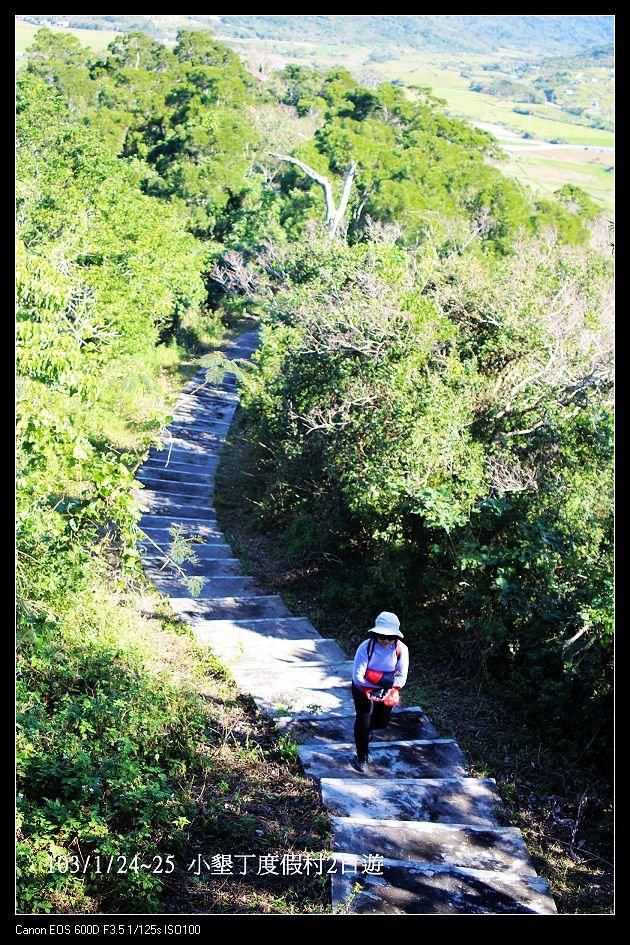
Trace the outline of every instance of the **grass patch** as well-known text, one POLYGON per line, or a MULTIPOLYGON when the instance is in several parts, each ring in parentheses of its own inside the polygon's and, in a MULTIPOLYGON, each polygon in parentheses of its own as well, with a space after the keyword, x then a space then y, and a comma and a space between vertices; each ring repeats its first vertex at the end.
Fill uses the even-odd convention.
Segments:
MULTIPOLYGON (((96 51, 103 51, 116 38, 120 36, 120 32, 104 30, 70 29, 54 26, 48 28, 55 32, 70 34, 74 36, 85 46, 96 51)), ((42 27, 15 19, 15 48, 16 70, 24 68, 27 59, 26 51, 33 42, 36 34, 42 27)))
POLYGON ((82 419, 93 443, 101 448, 109 447, 120 452, 128 452, 139 458, 165 424, 184 386, 200 368, 200 358, 236 337, 252 323, 248 316, 231 317, 219 310, 187 314, 178 329, 176 336, 148 353, 132 355, 107 365, 99 380, 97 397, 82 419))
POLYGON ((534 191, 550 197, 569 180, 579 186, 599 203, 603 211, 610 215, 614 215, 614 197, 615 175, 613 161, 605 165, 592 159, 592 152, 584 152, 583 160, 579 161, 544 156, 545 152, 524 149, 518 152, 514 149, 510 150, 508 159, 497 165, 503 174, 514 178, 534 191))
POLYGON ((240 874, 243 862, 258 866, 258 857, 274 855, 280 872, 283 857, 326 851, 328 825, 313 782, 302 777, 297 759, 250 699, 240 694, 216 655, 196 644, 189 629, 173 622, 162 599, 140 581, 124 581, 114 570, 81 594, 79 604, 58 615, 59 627, 45 638, 23 632, 18 665, 22 732, 19 743, 18 849, 20 910, 24 912, 150 913, 327 911, 326 877, 240 874), (142 863, 171 862, 175 868, 162 876, 132 871, 99 875, 90 868, 98 854, 104 864, 113 855, 118 866, 137 855, 142 863), (214 856, 231 857, 235 875, 231 878, 209 876, 214 856), (80 863, 79 876, 49 869, 51 855, 55 864, 80 863), (209 865, 198 877, 190 866, 201 856, 209 865))
POLYGON ((467 90, 471 80, 461 76, 458 68, 446 68, 441 65, 439 58, 432 62, 428 62, 425 57, 413 54, 389 61, 377 63, 376 68, 390 80, 398 79, 409 85, 430 86, 439 97, 446 97, 446 93, 454 89, 467 90))
MULTIPOLYGON (((166 604, 138 569, 136 556, 110 528, 85 524, 85 532, 64 529, 57 512, 43 504, 22 539, 19 589, 17 676, 18 737, 17 746, 17 907, 21 914, 327 912, 329 897, 326 873, 282 871, 286 858, 305 863, 307 854, 326 856, 329 824, 313 782, 303 776, 294 748, 237 688, 217 654, 197 644, 190 629, 174 620, 166 604), (212 875, 213 856, 233 863, 233 875, 212 875), (271 858, 277 870, 259 870, 259 858, 271 858)), ((205 326, 195 325, 196 342, 192 350, 174 342, 160 347, 150 357, 116 362, 99 380, 100 393, 90 417, 90 437, 98 448, 124 450, 139 457, 205 351, 250 325, 249 319, 210 319, 205 326)), ((65 499, 80 483, 65 483, 65 499)))
POLYGON ((318 69, 327 69, 342 65, 346 68, 352 69, 363 66, 370 52, 368 47, 343 44, 338 45, 307 42, 226 37, 221 40, 240 56, 260 65, 271 63, 273 68, 282 68, 288 64, 308 65, 318 69))

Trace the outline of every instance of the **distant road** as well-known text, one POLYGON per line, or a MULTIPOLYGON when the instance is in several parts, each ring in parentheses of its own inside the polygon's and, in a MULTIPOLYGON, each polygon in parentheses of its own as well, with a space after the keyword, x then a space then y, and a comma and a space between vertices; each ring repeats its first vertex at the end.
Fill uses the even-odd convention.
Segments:
POLYGON ((537 139, 525 139, 520 135, 501 125, 475 121, 468 119, 471 124, 494 135, 499 141, 503 149, 507 151, 518 151, 549 150, 554 149, 563 150, 572 149, 589 150, 608 153, 614 153, 615 147, 563 143, 552 143, 537 139))

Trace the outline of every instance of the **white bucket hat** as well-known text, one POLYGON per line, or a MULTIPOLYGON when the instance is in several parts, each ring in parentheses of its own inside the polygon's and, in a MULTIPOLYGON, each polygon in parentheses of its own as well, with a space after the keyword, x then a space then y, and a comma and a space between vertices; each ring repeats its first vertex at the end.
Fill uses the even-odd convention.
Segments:
POLYGON ((367 632, 378 635, 395 637, 403 639, 403 635, 400 631, 400 622, 398 618, 395 614, 388 612, 383 612, 378 615, 375 622, 375 626, 367 632))

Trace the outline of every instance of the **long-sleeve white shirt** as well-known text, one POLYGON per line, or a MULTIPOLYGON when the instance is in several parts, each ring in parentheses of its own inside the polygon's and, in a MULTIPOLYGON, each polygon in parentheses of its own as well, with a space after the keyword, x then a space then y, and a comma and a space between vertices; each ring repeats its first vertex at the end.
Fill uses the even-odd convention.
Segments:
POLYGON ((396 639, 400 653, 400 659, 396 655, 396 645, 383 646, 377 639, 374 643, 373 652, 368 662, 368 647, 372 641, 368 640, 361 643, 355 654, 353 669, 353 682, 358 687, 379 688, 379 684, 365 679, 365 673, 368 669, 380 672, 395 673, 395 687, 402 688, 405 684, 407 679, 409 663, 409 654, 408 647, 400 640, 396 639))

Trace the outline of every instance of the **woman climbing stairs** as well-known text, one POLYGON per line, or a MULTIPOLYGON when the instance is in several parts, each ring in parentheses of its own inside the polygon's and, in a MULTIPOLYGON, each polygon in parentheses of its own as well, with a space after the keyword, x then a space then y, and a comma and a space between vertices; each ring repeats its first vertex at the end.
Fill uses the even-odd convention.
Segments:
MULTIPOLYGON (((229 373, 220 384, 207 385, 202 371, 184 388, 169 426, 163 433, 164 450, 152 449, 137 475, 144 487, 139 494, 146 511, 140 523, 144 537, 140 543, 145 571, 169 600, 174 613, 192 627, 199 641, 219 652, 241 689, 250 693, 263 714, 273 717, 278 728, 296 741, 304 772, 320 783, 322 800, 332 819, 332 903, 334 911, 358 913, 465 914, 556 913, 547 882, 536 874, 519 830, 499 825, 503 809, 493 779, 470 777, 466 759, 455 740, 440 737, 420 707, 394 709, 389 727, 374 734, 369 772, 360 774, 354 767, 354 707, 350 687, 352 663, 336 642, 322 638, 307 619, 291 614, 278 595, 269 594, 251 577, 244 575, 220 529, 214 511, 214 480, 220 453, 239 399, 235 377, 229 373), (175 567, 160 550, 171 546, 173 527, 193 541, 195 560, 175 567), (204 582, 195 595, 182 584, 181 575, 204 582)), ((249 358, 257 346, 257 332, 246 332, 223 351, 227 358, 249 358)))

